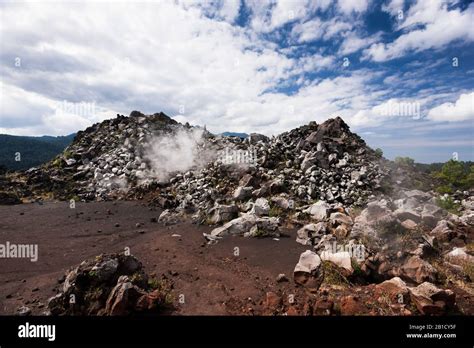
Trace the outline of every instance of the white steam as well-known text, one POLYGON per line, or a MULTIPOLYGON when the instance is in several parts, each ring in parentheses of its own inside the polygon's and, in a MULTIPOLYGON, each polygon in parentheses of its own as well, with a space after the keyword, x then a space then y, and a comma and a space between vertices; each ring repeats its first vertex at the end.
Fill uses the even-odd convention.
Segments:
POLYGON ((205 139, 203 138, 204 130, 197 128, 193 128, 188 130, 181 129, 171 134, 162 135, 151 139, 144 148, 144 156, 150 167, 150 169, 146 176, 159 181, 165 181, 169 179, 173 173, 187 171, 191 169, 204 166, 212 157, 211 153, 205 147, 205 139))

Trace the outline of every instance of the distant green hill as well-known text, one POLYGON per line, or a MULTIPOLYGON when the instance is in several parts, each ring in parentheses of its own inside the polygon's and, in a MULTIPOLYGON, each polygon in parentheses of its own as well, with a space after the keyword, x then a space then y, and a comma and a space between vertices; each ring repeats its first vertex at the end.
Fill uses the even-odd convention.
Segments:
POLYGON ((25 170, 35 166, 37 166, 50 160, 60 153, 73 141, 75 134, 55 137, 51 136, 32 137, 26 136, 16 136, 0 134, 0 167, 4 167, 10 170, 25 170), (16 153, 20 154, 20 161, 15 160, 16 153))
POLYGON ((224 132, 220 134, 223 136, 236 137, 238 137, 244 139, 248 137, 248 134, 246 133, 230 132, 224 132))

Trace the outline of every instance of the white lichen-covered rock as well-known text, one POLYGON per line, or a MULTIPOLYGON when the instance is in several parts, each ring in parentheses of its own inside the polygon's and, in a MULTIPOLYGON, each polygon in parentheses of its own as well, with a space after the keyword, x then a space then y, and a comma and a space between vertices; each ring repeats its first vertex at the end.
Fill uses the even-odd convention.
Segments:
POLYGON ((220 227, 213 229, 210 234, 213 237, 220 237, 226 235, 242 235, 250 237, 253 236, 278 236, 279 232, 278 228, 280 222, 279 218, 273 217, 259 217, 254 214, 246 213, 240 217, 232 220, 220 227))
POLYGON ((245 200, 251 197, 252 195, 253 187, 247 186, 249 187, 243 187, 239 186, 235 191, 233 195, 233 198, 236 200, 241 200, 239 201, 245 200))
POLYGON ((294 272, 297 272, 312 273, 315 271, 319 268, 321 264, 321 260, 319 256, 314 252, 310 250, 307 250, 301 254, 299 260, 299 261, 295 267, 294 272))
POLYGON ((353 271, 351 259, 351 255, 350 253, 346 251, 338 252, 335 253, 331 250, 325 250, 321 252, 320 256, 321 260, 325 261, 329 261, 333 263, 339 267, 343 268, 352 273, 353 271))
POLYGON ((322 237, 322 236, 326 234, 326 226, 324 222, 320 222, 316 224, 309 224, 304 226, 297 231, 297 235, 296 242, 305 245, 313 245, 317 243, 322 237))
POLYGON ((435 227, 438 222, 442 217, 446 215, 446 211, 445 213, 441 208, 434 204, 428 204, 430 203, 423 205, 423 209, 421 215, 422 221, 424 225, 429 227, 431 228, 435 227))
POLYGON ((457 264, 466 264, 464 263, 474 264, 474 256, 467 253, 465 247, 461 248, 455 247, 443 257, 447 260, 452 263, 457 264))
POLYGON ((256 215, 259 216, 263 216, 268 215, 270 210, 270 206, 268 200, 265 198, 258 198, 253 205, 253 207, 251 211, 251 213, 256 215))
POLYGON ((309 208, 304 211, 309 214, 313 219, 317 221, 321 221, 326 219, 330 208, 329 204, 324 201, 318 201, 310 206, 309 208))

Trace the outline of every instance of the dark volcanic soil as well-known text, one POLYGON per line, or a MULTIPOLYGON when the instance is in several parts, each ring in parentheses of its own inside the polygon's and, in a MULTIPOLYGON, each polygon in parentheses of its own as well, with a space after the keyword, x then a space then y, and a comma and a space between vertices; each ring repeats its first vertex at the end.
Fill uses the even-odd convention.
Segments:
POLYGON ((0 243, 38 244, 39 256, 37 263, 26 259, 1 259, 0 282, 0 315, 13 315, 19 306, 26 305, 32 309, 34 314, 41 314, 46 308, 47 299, 56 293, 58 281, 66 270, 88 258, 104 253, 121 252, 127 247, 144 264, 146 272, 152 275, 166 274, 174 283, 173 291, 178 314, 228 314, 232 309, 232 303, 237 303, 236 312, 250 296, 249 303, 255 303, 269 291, 279 292, 294 288, 293 282, 277 283, 275 279, 279 273, 284 273, 291 279, 293 269, 305 247, 295 242, 295 231, 289 231, 277 241, 270 238, 260 239, 237 237, 228 237, 213 245, 207 245, 202 233, 211 231, 211 227, 185 223, 169 226, 151 221, 159 217, 160 211, 154 208, 150 208, 141 202, 105 202, 77 203, 75 209, 71 209, 68 202, 26 204, 14 206, 0 206, 0 243), (178 301, 180 294, 184 294, 184 304, 178 301), (234 255, 237 246, 240 256, 234 255), (178 233, 181 237, 171 236, 178 233))
MULTIPOLYGON (((0 315, 14 315, 20 306, 28 306, 34 314, 41 314, 46 310, 47 300, 58 292, 59 281, 68 269, 76 266, 84 260, 105 253, 123 252, 127 248, 144 264, 145 270, 150 276, 167 277, 173 285, 172 295, 174 309, 171 313, 179 315, 212 315, 311 314, 323 315, 333 313, 352 315, 402 315, 419 314, 413 306, 404 308, 392 303, 386 303, 374 295, 374 285, 329 286, 325 289, 321 288, 316 296, 310 295, 292 281, 293 270, 301 253, 308 248, 295 242, 295 230, 283 230, 283 235, 277 240, 270 238, 259 239, 236 236, 225 237, 216 244, 208 245, 202 234, 210 231, 212 227, 183 222, 176 225, 168 226, 155 222, 161 211, 136 201, 104 202, 77 203, 75 209, 71 209, 68 202, 26 204, 13 206, 0 206, 0 243, 38 244, 39 252, 38 262, 32 262, 28 259, 0 259, 0 315), (278 283, 275 277, 284 272, 290 281, 278 283)), ((456 287, 456 299, 461 311, 466 314, 474 313, 472 295, 456 287)))

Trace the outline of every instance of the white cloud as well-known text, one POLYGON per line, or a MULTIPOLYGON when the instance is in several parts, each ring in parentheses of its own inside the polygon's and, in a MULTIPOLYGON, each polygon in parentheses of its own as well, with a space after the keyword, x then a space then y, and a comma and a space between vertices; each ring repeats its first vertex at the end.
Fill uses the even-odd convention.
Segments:
POLYGON ((84 104, 64 103, 64 101, 58 101, 33 92, 26 91, 23 89, 7 84, 2 84, 0 106, 2 117, 0 125, 0 133, 7 133, 17 135, 64 135, 72 133, 85 128, 92 124, 114 116, 114 110, 107 110, 94 105, 84 107, 84 104))
POLYGON ((8 62, 0 67, 5 85, 13 86, 22 93, 21 100, 16 99, 10 90, 3 88, 2 92, 11 100, 10 105, 23 105, 26 110, 11 110, 2 103, 2 113, 17 119, 21 115, 30 120, 31 126, 19 128, 2 120, 0 126, 4 132, 19 134, 64 134, 81 129, 106 117, 114 117, 116 113, 127 114, 136 108, 150 114, 162 110, 174 117, 182 105, 185 113, 179 117, 194 124, 206 124, 211 131, 219 132, 229 130, 257 131, 275 134, 314 119, 321 121, 340 112, 348 116, 351 102, 367 104, 370 95, 361 99, 357 94, 365 89, 357 72, 350 76, 321 80, 309 85, 301 75, 333 67, 335 57, 319 54, 306 55, 298 59, 288 58, 276 50, 274 45, 260 39, 251 31, 209 17, 209 10, 194 6, 185 7, 168 2, 146 3, 138 7, 122 3, 86 3, 71 9, 68 5, 44 3, 39 6, 29 3, 3 7, 1 11, 5 20, 0 27, 2 36, 10 39, 4 46, 12 56, 19 54, 24 62, 21 68, 15 68, 8 62), (95 118, 69 114, 56 115, 53 105, 64 100, 71 102, 94 102, 101 111, 95 118), (303 88, 291 96, 267 91, 286 84, 292 78, 298 79, 303 88), (65 61, 73 56, 81 66, 78 71, 58 70, 58 62, 65 61), (282 118, 281 111, 289 109, 290 104, 295 117, 282 118), (28 16, 29 20, 19 22, 15 18, 28 16), (25 38, 29 38, 31 44, 25 45, 25 38))
POLYGON ((389 0, 387 3, 383 4, 381 9, 386 12, 389 13, 393 16, 398 16, 399 12, 404 10, 404 6, 405 0, 389 0))
POLYGON ((303 23, 299 23, 294 26, 292 30, 291 35, 296 41, 300 43, 304 43, 313 41, 321 39, 324 40, 329 40, 336 36, 342 32, 347 31, 352 29, 352 25, 349 23, 341 20, 337 17, 327 21, 323 21, 317 17, 303 23))
POLYGON ((389 119, 402 118, 409 120, 417 120, 422 118, 422 106, 425 101, 394 98, 391 98, 368 109, 363 109, 358 111, 351 120, 353 125, 363 127, 368 126, 372 127, 379 126, 389 119))
POLYGON ((449 121, 447 122, 468 120, 470 119, 474 120, 474 92, 470 92, 472 93, 461 94, 455 103, 444 103, 431 109, 428 113, 428 119, 435 121, 449 121))
MULTIPOLYGON (((278 45, 262 38, 262 32, 288 23, 284 14, 291 8, 296 9, 291 38, 301 43, 317 39, 343 41, 339 53, 348 54, 359 50, 377 37, 362 38, 358 29, 360 24, 339 15, 327 21, 316 18, 308 20, 307 16, 318 4, 320 10, 329 9, 327 3, 253 2, 251 6, 254 22, 260 13, 262 22, 245 28, 231 25, 237 19, 239 2, 143 2, 138 6, 122 3, 105 3, 89 2, 84 4, 34 3, 4 4, 0 9, 3 20, 0 24, 0 34, 3 38, 0 71, 3 80, 0 132, 34 135, 45 134, 59 135, 73 132, 118 113, 126 114, 135 109, 148 113, 163 111, 183 122, 204 125, 213 132, 239 131, 277 134, 313 120, 321 122, 330 117, 341 116, 352 125, 371 124, 370 114, 375 112, 374 103, 383 103, 393 86, 374 85, 374 77, 384 77, 375 70, 339 69, 336 74, 308 79, 306 74, 336 68, 340 58, 320 49, 301 54, 302 44, 279 51, 278 45), (56 114, 55 105, 64 100, 75 103, 95 102, 98 110, 94 117, 72 112, 56 114), (22 57, 22 67, 13 67, 13 57, 22 57), (282 92, 286 87, 292 91, 289 95, 282 92), (177 115, 182 106, 185 114, 177 115), (300 90, 291 89, 296 84, 300 90), (17 18, 29 18, 21 22, 17 18)), ((429 89, 420 91, 427 98, 442 92, 429 89)), ((418 76, 403 76, 401 81, 415 80, 418 76)), ((387 82, 397 83, 396 76, 387 82)), ((435 100, 440 104, 449 99, 435 100)))
POLYGON ((225 20, 232 23, 236 18, 238 16, 241 5, 241 0, 222 0, 222 4, 220 8, 219 15, 223 17, 225 20))
POLYGON ((347 55, 358 51, 363 48, 367 47, 376 41, 380 39, 380 34, 376 34, 368 37, 360 37, 356 32, 351 32, 347 35, 346 35, 339 49, 339 53, 342 55, 347 55))
POLYGON ((270 32, 288 23, 306 19, 317 10, 326 11, 331 3, 331 0, 322 0, 318 1, 310 0, 275 0, 271 1, 259 0, 245 0, 246 6, 250 9, 252 14, 251 19, 251 28, 257 32, 270 32))
POLYGON ((340 11, 345 14, 348 15, 355 12, 357 13, 361 13, 366 11, 368 7, 368 5, 370 1, 368 0, 338 0, 338 6, 340 11))
POLYGON ((439 0, 427 1, 421 0, 410 8, 405 20, 398 28, 409 32, 406 32, 390 43, 375 43, 364 51, 364 57, 378 62, 385 61, 401 57, 410 52, 417 52, 433 48, 437 49, 443 47, 456 40, 461 40, 466 42, 470 42, 474 41, 474 32, 471 25, 474 21, 474 5, 471 4, 463 13, 460 9, 455 9, 449 10, 447 4, 439 0))

